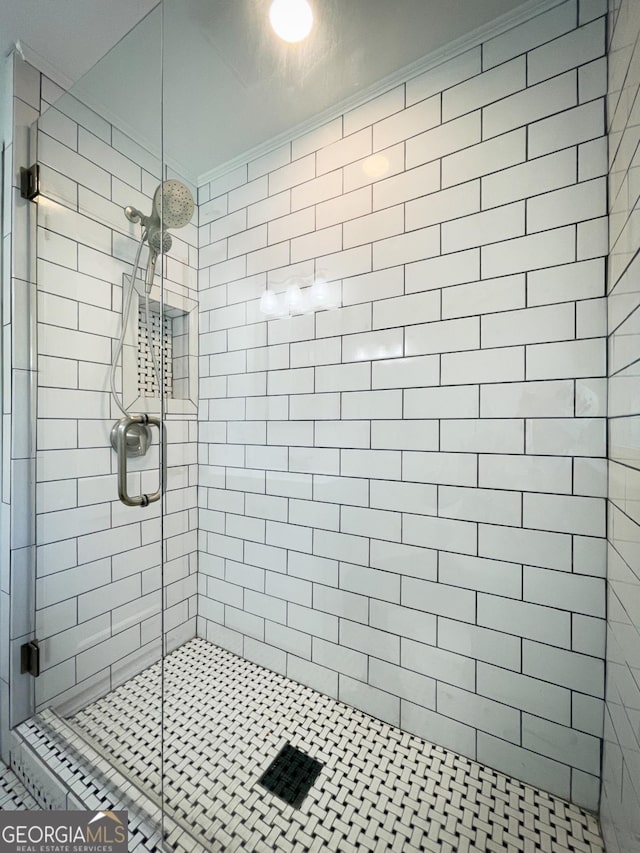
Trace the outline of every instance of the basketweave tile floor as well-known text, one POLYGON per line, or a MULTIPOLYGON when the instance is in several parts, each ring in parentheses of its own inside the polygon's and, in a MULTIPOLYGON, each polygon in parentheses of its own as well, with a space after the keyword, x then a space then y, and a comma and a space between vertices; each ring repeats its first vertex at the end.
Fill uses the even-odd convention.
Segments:
POLYGON ((37 803, 13 771, 0 762, 0 810, 17 810, 38 809, 37 803))
POLYGON ((165 658, 164 781, 160 766, 161 672, 159 663, 73 716, 72 723, 150 792, 164 797, 168 814, 189 826, 199 849, 210 851, 296 851, 385 851, 455 853, 601 853, 604 849, 596 818, 577 807, 385 723, 197 638, 165 658), (323 765, 299 809, 289 805, 257 782, 288 742, 323 765))

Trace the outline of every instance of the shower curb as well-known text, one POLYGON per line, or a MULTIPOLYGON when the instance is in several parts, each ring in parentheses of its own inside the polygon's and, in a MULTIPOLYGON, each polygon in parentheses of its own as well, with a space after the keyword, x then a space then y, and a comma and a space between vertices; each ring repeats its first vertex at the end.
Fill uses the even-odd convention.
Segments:
POLYGON ((165 849, 162 837, 164 830, 169 850, 184 853, 193 849, 194 841, 177 823, 162 814, 161 808, 119 771, 73 728, 51 710, 45 710, 20 725, 12 732, 11 767, 43 810, 126 810, 128 814, 129 836, 129 851, 156 853, 165 849))

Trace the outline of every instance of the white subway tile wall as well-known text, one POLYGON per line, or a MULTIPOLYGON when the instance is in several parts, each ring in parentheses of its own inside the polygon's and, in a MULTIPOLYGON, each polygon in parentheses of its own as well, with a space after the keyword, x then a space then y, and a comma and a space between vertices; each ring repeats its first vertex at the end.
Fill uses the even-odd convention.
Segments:
MULTIPOLYGON (((608 461, 608 590, 607 613, 607 680, 605 697, 603 778, 600 819, 609 853, 630 853, 640 846, 640 735, 636 721, 636 710, 640 705, 640 682, 637 671, 640 652, 640 616, 635 605, 640 587, 639 563, 640 517, 637 510, 640 493, 640 464, 638 435, 640 388, 638 384, 640 293, 638 282, 640 259, 637 227, 639 191, 634 177, 640 165, 636 114, 640 100, 640 10, 633 0, 614 0, 609 5, 609 51, 607 123, 609 134, 609 194, 610 250, 608 274, 609 432, 608 461)), ((596 710, 586 707, 579 713, 584 722, 593 715, 594 724, 601 722, 596 710)), ((588 649, 596 638, 576 626, 588 649)))
MULTIPOLYGON (((161 608, 165 607, 165 646, 171 649, 195 635, 197 600, 197 422, 195 416, 167 416, 168 484, 162 528, 159 502, 145 509, 124 507, 117 499, 117 463, 108 438, 112 423, 121 416, 109 394, 109 364, 120 330, 123 273, 130 274, 140 228, 126 221, 122 208, 130 203, 148 212, 161 173, 158 160, 67 94, 49 106, 59 93, 50 81, 35 74, 33 84, 42 95, 42 116, 38 125, 38 157, 42 165, 42 202, 38 205, 37 284, 39 302, 37 327, 39 364, 37 396, 35 632, 42 647, 42 676, 34 682, 36 706, 72 708, 106 692, 161 655, 161 608)), ((172 234, 173 244, 163 271, 172 291, 197 300, 197 226, 191 224, 172 234)), ((157 480, 157 433, 152 451, 145 460, 130 460, 129 491, 137 494, 156 490, 157 480)), ((246 251, 256 243, 251 231, 237 250, 246 251)), ((234 368, 230 359, 217 368, 221 372, 234 368)))
POLYGON ((297 679, 325 671, 324 686, 341 700, 595 810, 598 802, 602 734, 605 504, 603 491, 605 338, 606 172, 604 105, 605 3, 570 0, 374 99, 318 130, 200 189, 225 214, 200 232, 200 463, 201 577, 198 634, 297 679), (292 275, 327 279, 332 302, 281 319, 260 314, 260 296, 267 285, 283 294, 292 275))

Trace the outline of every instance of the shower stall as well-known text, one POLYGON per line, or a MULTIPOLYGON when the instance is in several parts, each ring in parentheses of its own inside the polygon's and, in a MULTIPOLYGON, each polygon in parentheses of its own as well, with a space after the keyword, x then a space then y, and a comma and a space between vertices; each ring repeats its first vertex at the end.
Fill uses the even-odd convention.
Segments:
POLYGON ((429 24, 438 3, 314 2, 312 31, 298 43, 284 40, 270 28, 268 1, 163 0, 71 88, 27 52, 10 58, 3 157, 2 268, 3 395, 0 566, 0 749, 23 794, 22 807, 128 811, 130 850, 225 851, 390 850, 603 850, 598 814, 611 852, 631 853, 639 842, 637 582, 635 320, 638 297, 633 230, 638 32, 634 3, 594 0, 470 3, 436 39, 429 24))

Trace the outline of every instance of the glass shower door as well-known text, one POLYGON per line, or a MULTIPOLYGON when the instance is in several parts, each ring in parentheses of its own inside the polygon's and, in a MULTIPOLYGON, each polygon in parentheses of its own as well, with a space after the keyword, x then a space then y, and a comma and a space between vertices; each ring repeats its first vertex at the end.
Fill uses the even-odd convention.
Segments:
POLYGON ((35 507, 35 637, 38 643, 39 674, 20 676, 34 679, 33 742, 52 769, 59 769, 55 751, 68 757, 80 802, 89 790, 110 791, 116 807, 142 814, 160 840, 162 653, 172 629, 163 582, 165 559, 171 567, 171 555, 165 543, 164 509, 177 480, 188 475, 174 470, 172 445, 184 437, 165 424, 173 388, 180 385, 182 322, 175 310, 165 311, 163 274, 174 256, 165 223, 171 200, 167 195, 161 145, 161 8, 155 9, 67 92, 36 70, 40 109, 31 158, 40 165, 35 254, 37 269, 37 377, 35 507))

